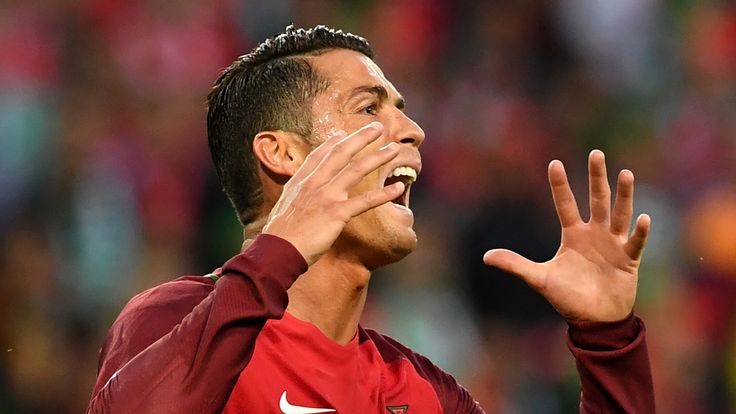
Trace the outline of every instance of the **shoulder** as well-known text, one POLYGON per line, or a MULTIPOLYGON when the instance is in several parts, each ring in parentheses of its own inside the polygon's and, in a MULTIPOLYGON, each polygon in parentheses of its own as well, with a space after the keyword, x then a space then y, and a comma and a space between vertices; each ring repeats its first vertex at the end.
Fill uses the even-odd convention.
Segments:
POLYGON ((118 319, 125 317, 129 314, 133 314, 154 309, 159 310, 163 308, 172 313, 176 313, 180 309, 188 309, 189 310, 207 296, 214 288, 214 281, 208 277, 204 276, 184 276, 177 279, 162 284, 146 290, 133 297, 123 309, 118 319))
POLYGON ((142 325, 146 325, 141 333, 147 336, 153 335, 157 338, 163 335, 155 335, 161 330, 167 332, 176 325, 198 304, 214 289, 214 281, 207 277, 199 276, 185 276, 149 289, 133 297, 123 309, 111 328, 111 333, 115 333, 116 329, 137 330, 142 325))
POLYGON ((384 362, 390 363, 402 358, 411 363, 419 375, 429 382, 434 389, 446 413, 484 413, 468 391, 457 382, 454 377, 432 363, 430 359, 414 351, 392 338, 370 329, 365 329, 361 327, 359 333, 361 342, 368 340, 372 341, 375 345, 384 362))
POLYGON ((382 358, 386 362, 392 362, 401 358, 413 360, 420 360, 429 362, 429 359, 413 351, 396 340, 386 335, 380 333, 374 330, 360 327, 359 334, 359 340, 362 342, 369 340, 374 343, 382 358))
POLYGON ((398 341, 371 329, 365 329, 361 328, 360 337, 361 342, 368 340, 372 341, 375 345, 384 362, 390 363, 400 359, 406 359, 411 363, 420 375, 432 383, 433 387, 439 380, 443 380, 447 377, 457 384, 451 376, 440 368, 433 364, 430 359, 420 354, 415 352, 398 341))
POLYGON ((185 276, 149 289, 133 297, 127 304, 113 323, 109 331, 99 355, 99 368, 101 372, 107 364, 111 369, 116 370, 136 355, 169 332, 181 322, 183 318, 214 289, 214 281, 206 277, 200 276, 185 276))

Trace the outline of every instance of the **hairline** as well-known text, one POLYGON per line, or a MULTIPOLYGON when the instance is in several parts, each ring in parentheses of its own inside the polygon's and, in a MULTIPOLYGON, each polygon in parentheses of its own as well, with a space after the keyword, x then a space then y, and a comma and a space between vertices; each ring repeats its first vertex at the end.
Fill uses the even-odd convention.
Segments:
POLYGON ((258 180, 256 173, 258 166, 252 146, 252 137, 260 132, 279 130, 295 133, 308 143, 313 144, 315 133, 315 99, 321 96, 335 84, 336 80, 327 69, 315 63, 313 59, 332 51, 345 50, 353 51, 372 60, 374 52, 365 38, 320 25, 310 29, 296 29, 290 24, 284 32, 262 42, 248 53, 240 56, 227 68, 221 72, 207 98, 208 141, 219 179, 242 225, 247 225, 257 218, 258 204, 262 205, 263 183, 258 180), (274 98, 295 103, 279 110, 275 100, 259 109, 253 110, 254 100, 262 87, 277 93, 274 98), (291 82, 287 78, 268 80, 267 76, 272 69, 277 76, 287 73, 296 73, 296 83, 290 88, 291 82), (244 134, 249 138, 244 141, 237 136, 244 134), (240 94, 248 100, 239 100, 240 94), (255 115, 242 115, 251 111, 255 115))
MULTIPOLYGON (((311 68, 314 73, 326 82, 326 87, 318 93, 322 93, 332 85, 332 79, 310 62, 315 58, 333 51, 345 50, 354 52, 369 59, 375 64, 375 62, 372 57, 354 49, 341 47, 330 47, 328 48, 322 48, 302 53, 281 57, 284 58, 302 58, 311 68)), ((355 96, 361 93, 369 93, 376 96, 381 102, 385 102, 389 101, 389 95, 388 90, 384 85, 377 84, 365 84, 354 87, 346 96, 346 102, 355 96)), ((406 107, 406 100, 402 94, 396 90, 398 97, 390 103, 403 112, 406 107)), ((314 103, 316 96, 312 98, 312 106, 314 103)), ((312 113, 313 118, 315 113, 312 113)), ((303 137, 307 139, 310 137, 303 137)))

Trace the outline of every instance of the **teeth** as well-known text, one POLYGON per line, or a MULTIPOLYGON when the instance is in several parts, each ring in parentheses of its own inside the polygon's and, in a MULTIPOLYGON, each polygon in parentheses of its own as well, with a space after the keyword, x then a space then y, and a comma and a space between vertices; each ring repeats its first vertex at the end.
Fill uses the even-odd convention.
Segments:
POLYGON ((415 169, 411 167, 405 166, 395 168, 389 175, 389 178, 394 176, 398 177, 403 176, 409 177, 411 183, 415 182, 417 178, 417 173, 415 169))

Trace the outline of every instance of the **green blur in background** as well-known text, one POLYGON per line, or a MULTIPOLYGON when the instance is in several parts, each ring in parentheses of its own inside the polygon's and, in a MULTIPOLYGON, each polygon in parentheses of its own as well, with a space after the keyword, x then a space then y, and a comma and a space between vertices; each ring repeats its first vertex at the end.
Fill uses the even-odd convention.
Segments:
POLYGON ((559 243, 559 231, 546 181, 546 165, 554 158, 564 161, 579 200, 587 199, 586 156, 593 147, 605 150, 611 178, 622 168, 634 170, 637 184, 635 210, 653 216, 653 231, 641 271, 637 310, 647 324, 658 409, 662 413, 736 413, 736 89, 736 8, 728 1, 585 0, 453 1, 448 0, 332 1, 0 0, 0 331, 0 413, 83 413, 95 378, 98 351, 113 320, 130 297, 144 289, 185 274, 207 274, 240 250, 241 230, 217 180, 207 152, 204 100, 217 74, 233 60, 290 23, 305 27, 324 24, 364 35, 374 47, 378 64, 407 99, 407 111, 428 133, 422 148, 424 170, 411 195, 420 242, 416 253, 376 274, 363 323, 396 337, 455 375, 490 413, 576 413, 579 381, 564 341, 565 324, 543 300, 520 281, 482 265, 482 252, 493 247, 508 247, 536 260, 551 259, 559 243))

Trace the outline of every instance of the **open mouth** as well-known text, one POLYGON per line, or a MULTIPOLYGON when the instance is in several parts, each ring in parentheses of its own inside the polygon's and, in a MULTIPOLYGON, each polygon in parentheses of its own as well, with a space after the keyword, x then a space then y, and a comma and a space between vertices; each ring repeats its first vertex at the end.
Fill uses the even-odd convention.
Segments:
POLYGON ((384 187, 400 181, 404 183, 405 187, 405 191, 391 202, 399 205, 409 208, 409 200, 410 188, 417 178, 417 172, 414 168, 407 166, 401 166, 394 169, 387 178, 384 183, 384 187))

